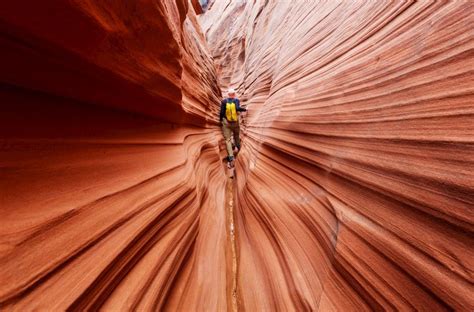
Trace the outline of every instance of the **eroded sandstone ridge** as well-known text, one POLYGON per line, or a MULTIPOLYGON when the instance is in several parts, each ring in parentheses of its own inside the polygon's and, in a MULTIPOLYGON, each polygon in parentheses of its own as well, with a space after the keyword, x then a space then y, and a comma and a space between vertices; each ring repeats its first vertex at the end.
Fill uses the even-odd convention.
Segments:
POLYGON ((192 5, 187 0, 165 1, 2 1, 0 5, 1 75, 0 133, 1 137, 0 310, 32 310, 99 309, 121 311, 132 309, 147 311, 168 309, 221 311, 226 309, 226 269, 224 194, 225 176, 221 165, 218 144, 220 133, 216 125, 220 92, 212 63, 192 5))
POLYGON ((226 1, 209 1, 203 15, 196 0, 158 0, 128 1, 70 0, 26 1, 0 1, 0 100, 0 311, 60 310, 151 311, 263 311, 474 310, 473 282, 474 98, 473 2, 467 1, 226 1), (250 111, 243 121, 244 135, 235 183, 226 179, 221 160, 223 154, 217 116, 220 87, 236 86, 250 111), (228 220, 235 220, 236 259, 232 258, 228 220), (223 197, 231 192, 232 203, 223 197))
POLYGON ((238 183, 236 215, 238 233, 239 267, 238 277, 240 309, 250 311, 283 311, 444 310, 474 311, 474 247, 473 235, 474 209, 474 40, 474 3, 470 1, 258 1, 212 1, 201 22, 211 48, 222 85, 237 87, 250 111, 246 121, 246 135, 238 164, 238 183))

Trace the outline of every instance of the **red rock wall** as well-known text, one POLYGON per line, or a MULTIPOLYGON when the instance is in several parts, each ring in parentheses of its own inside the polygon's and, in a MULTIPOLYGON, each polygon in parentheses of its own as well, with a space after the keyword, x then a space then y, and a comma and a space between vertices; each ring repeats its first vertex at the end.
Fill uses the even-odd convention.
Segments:
POLYGON ((238 164, 238 205, 236 213, 240 262, 238 276, 240 309, 250 311, 280 311, 447 310, 474 311, 474 242, 473 237, 474 205, 474 62, 473 3, 469 1, 258 1, 215 1, 200 21, 210 44, 222 85, 237 87, 250 112, 246 117, 242 152, 238 164))
POLYGON ((223 172, 219 152, 220 133, 216 127, 219 91, 213 66, 191 4, 184 0, 170 1, 52 1, 1 1, 0 6, 0 80, 0 172, 0 310, 39 310, 58 311, 67 309, 144 310, 226 310, 226 249, 223 172))
MULTIPOLYGON (((469 1, 434 2, 334 1, 256 1, 209 1, 208 11, 198 18, 210 43, 221 87, 237 86, 251 112, 243 119, 244 147, 238 162, 236 208, 238 255, 238 310, 259 311, 458 310, 473 311, 473 161, 474 69, 473 6, 469 1)), ((213 64, 195 15, 198 11, 197 1, 52 1, 4 1, 0 3, 0 146, 0 310, 141 310, 222 311, 230 307, 229 247, 224 206, 224 173, 221 166, 220 133, 215 124, 220 93, 213 64)))

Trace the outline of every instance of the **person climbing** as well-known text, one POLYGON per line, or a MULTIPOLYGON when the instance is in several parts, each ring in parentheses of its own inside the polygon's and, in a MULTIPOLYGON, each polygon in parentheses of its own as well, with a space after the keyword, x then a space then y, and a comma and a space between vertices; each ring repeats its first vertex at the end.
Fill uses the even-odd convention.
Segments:
POLYGON ((240 102, 238 98, 236 98, 236 91, 232 88, 228 90, 228 97, 221 101, 220 114, 220 121, 222 125, 222 129, 228 155, 227 157, 228 167, 230 168, 234 166, 234 150, 232 144, 232 135, 234 140, 237 154, 241 147, 239 133, 240 135, 239 117, 237 112, 247 111, 247 109, 240 106, 240 102))

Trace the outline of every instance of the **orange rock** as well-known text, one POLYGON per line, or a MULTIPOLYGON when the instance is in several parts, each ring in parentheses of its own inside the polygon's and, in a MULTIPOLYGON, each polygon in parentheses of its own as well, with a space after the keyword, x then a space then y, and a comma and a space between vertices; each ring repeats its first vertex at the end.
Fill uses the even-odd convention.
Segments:
POLYGON ((1 176, 0 183, 0 310, 50 310, 81 309, 129 310, 195 309, 220 310, 226 309, 226 217, 224 207, 225 177, 219 147, 220 131, 216 126, 220 93, 211 59, 194 13, 186 1, 47 1, 43 3, 26 1, 0 3, 1 55, 1 78, 0 137, 2 148, 0 155, 1 176))
POLYGON ((135 1, 0 1, 1 60, 0 160, 0 310, 4 310, 209 311, 257 311, 474 310, 473 265, 474 182, 473 101, 474 38, 471 31, 473 4, 467 1, 435 2, 323 1, 209 1, 206 13, 199 15, 198 0, 135 1), (221 135, 217 120, 221 88, 236 87, 249 112, 242 124, 243 147, 236 163, 236 179, 226 179, 221 135))
POLYGON ((473 267, 474 141, 473 70, 474 66, 473 3, 464 1, 432 2, 333 1, 215 1, 211 9, 199 18, 209 43, 222 85, 237 86, 249 110, 238 168, 238 188, 236 214, 240 261, 238 278, 241 309, 249 311, 276 311, 449 310, 474 311, 473 267))

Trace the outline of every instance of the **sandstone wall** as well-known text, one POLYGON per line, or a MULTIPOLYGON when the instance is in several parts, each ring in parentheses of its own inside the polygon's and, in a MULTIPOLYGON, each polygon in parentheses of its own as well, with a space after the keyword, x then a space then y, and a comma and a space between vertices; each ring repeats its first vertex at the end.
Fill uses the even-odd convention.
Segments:
POLYGON ((0 172, 0 309, 23 311, 39 310, 58 311, 67 309, 146 310, 208 310, 221 311, 226 309, 226 249, 223 172, 219 152, 220 133, 216 127, 219 90, 213 65, 191 3, 185 0, 167 1, 53 1, 2 1, 0 5, 0 89, 0 172))
POLYGON ((224 199, 225 177, 221 162, 220 132, 216 125, 220 87, 236 86, 250 111, 243 119, 243 150, 239 156, 235 200, 238 250, 238 308, 243 311, 474 310, 473 268, 474 118, 474 62, 473 5, 470 1, 406 2, 370 1, 210 1, 206 13, 201 14, 196 0, 95 1, 89 0, 18 1, 0 2, 0 192, 0 310, 62 310, 66 309, 220 311, 232 308, 229 297, 232 281, 224 199))
POLYGON ((211 47, 222 86, 237 87, 250 112, 244 117, 245 135, 238 165, 238 206, 236 212, 240 261, 238 277, 240 308, 249 311, 280 311, 447 310, 472 311, 474 307, 473 269, 474 175, 474 34, 472 29, 474 7, 471 1, 257 1, 214 1, 200 21, 211 47))

